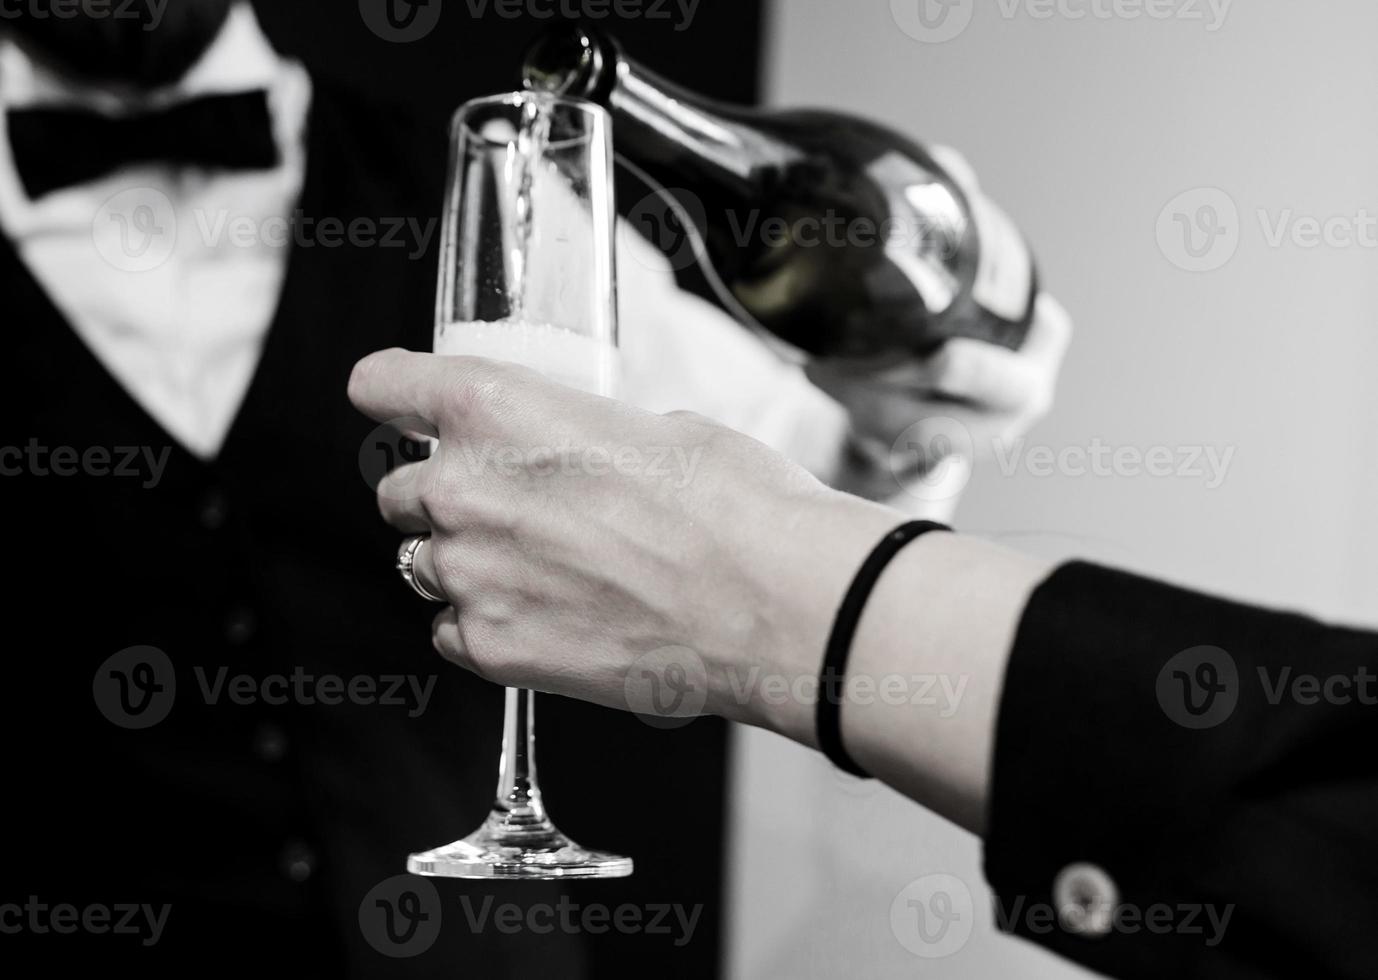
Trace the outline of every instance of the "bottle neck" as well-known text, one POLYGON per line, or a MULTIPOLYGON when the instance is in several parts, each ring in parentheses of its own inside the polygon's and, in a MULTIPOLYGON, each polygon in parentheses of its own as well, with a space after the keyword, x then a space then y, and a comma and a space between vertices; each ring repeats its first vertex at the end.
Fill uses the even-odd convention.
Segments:
POLYGON ((614 119, 614 149, 620 161, 666 188, 683 187, 750 200, 758 196, 763 177, 793 156, 789 148, 760 129, 753 110, 714 102, 664 80, 624 56, 618 44, 606 36, 579 27, 572 32, 556 31, 538 43, 528 54, 525 74, 528 85, 558 94, 577 95, 599 103, 609 110, 614 119))
POLYGON ((750 197, 759 184, 762 171, 783 158, 783 149, 735 116, 743 111, 709 103, 651 74, 625 58, 608 67, 616 77, 605 99, 614 119, 614 146, 618 157, 640 169, 664 186, 715 187, 750 197))

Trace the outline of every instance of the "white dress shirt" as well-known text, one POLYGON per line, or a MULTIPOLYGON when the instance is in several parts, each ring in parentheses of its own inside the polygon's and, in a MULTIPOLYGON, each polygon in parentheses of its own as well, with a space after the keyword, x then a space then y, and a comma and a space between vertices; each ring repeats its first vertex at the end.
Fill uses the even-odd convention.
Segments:
POLYGON ((32 57, 11 38, 0 40, 0 228, 15 245, 22 261, 94 355, 144 409, 185 447, 204 459, 217 455, 252 379, 281 291, 289 252, 269 219, 283 220, 296 208, 305 172, 305 124, 312 86, 303 66, 280 57, 264 37, 249 4, 237 4, 212 47, 179 82, 156 92, 137 95, 81 85, 32 57), (80 106, 112 115, 165 107, 194 97, 266 89, 280 158, 276 169, 219 173, 158 163, 128 167, 106 177, 29 200, 19 180, 6 129, 5 110, 41 106, 80 106), (260 233, 231 235, 231 221, 260 233))

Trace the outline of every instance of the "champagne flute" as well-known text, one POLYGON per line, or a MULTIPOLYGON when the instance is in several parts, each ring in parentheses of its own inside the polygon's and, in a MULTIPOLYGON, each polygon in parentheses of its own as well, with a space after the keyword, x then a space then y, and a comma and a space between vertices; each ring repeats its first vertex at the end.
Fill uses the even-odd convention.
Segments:
MULTIPOLYGON (((523 363, 566 385, 605 395, 616 394, 617 348, 611 125, 607 112, 592 103, 540 94, 515 93, 470 101, 455 115, 443 237, 435 339, 435 353, 475 355, 523 363)), ((497 792, 490 814, 480 828, 460 841, 408 857, 408 871, 422 875, 485 879, 613 878, 631 874, 632 859, 584 848, 561 833, 547 815, 537 781, 533 692, 508 689, 497 792)))

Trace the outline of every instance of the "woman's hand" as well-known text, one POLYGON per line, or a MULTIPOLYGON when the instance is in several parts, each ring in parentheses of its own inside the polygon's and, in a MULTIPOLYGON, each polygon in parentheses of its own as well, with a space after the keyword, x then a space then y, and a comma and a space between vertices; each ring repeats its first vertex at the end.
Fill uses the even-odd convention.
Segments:
POLYGON ((657 415, 549 382, 531 370, 500 362, 390 350, 370 356, 357 364, 349 386, 352 401, 372 418, 415 430, 427 423, 438 433, 438 448, 429 460, 403 467, 384 478, 378 490, 381 513, 400 531, 432 536, 416 555, 416 572, 429 589, 451 601, 434 623, 434 644, 444 656, 490 680, 642 711, 628 677, 670 668, 675 676, 651 680, 703 685, 687 702, 705 711, 812 740, 810 705, 760 706, 743 681, 753 667, 786 678, 815 673, 836 605, 867 549, 895 522, 889 510, 828 491, 807 472, 751 439, 692 414, 657 415))
MULTIPOLYGON (((902 520, 896 511, 827 489, 802 469, 753 440, 692 414, 660 416, 555 384, 524 368, 470 357, 445 357, 392 350, 370 356, 355 366, 349 396, 367 415, 405 430, 439 432, 433 458, 400 468, 380 482, 382 515, 402 532, 432 536, 416 555, 416 571, 426 587, 451 603, 435 620, 434 643, 444 656, 494 682, 576 697, 611 707, 678 717, 705 712, 766 728, 813 747, 819 664, 837 607, 868 552, 902 520)), ((842 717, 843 737, 857 762, 898 790, 975 830, 982 824, 999 687, 1019 616, 1049 566, 958 535, 929 535, 897 556, 873 591, 853 641, 842 717), (913 707, 936 678, 962 694, 950 714, 913 707)))

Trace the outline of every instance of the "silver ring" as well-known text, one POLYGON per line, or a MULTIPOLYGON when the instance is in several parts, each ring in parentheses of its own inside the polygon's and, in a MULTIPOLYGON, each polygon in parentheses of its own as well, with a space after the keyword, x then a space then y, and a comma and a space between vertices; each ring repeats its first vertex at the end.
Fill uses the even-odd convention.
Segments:
POLYGON ((404 540, 399 548, 395 567, 403 579, 417 594, 428 601, 445 604, 449 604, 449 599, 434 594, 428 590, 415 573, 415 558, 420 546, 429 540, 429 535, 414 535, 404 540))

